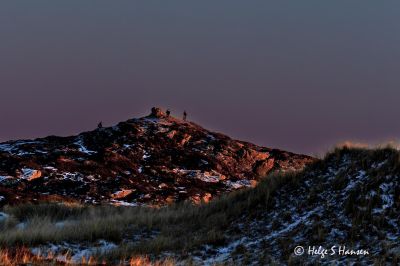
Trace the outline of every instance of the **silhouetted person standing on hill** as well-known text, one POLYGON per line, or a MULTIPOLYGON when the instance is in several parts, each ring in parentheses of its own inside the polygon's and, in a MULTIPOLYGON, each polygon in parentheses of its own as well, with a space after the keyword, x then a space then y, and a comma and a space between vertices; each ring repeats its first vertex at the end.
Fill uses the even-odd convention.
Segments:
POLYGON ((99 122, 97 127, 99 128, 103 128, 102 122, 99 122))
POLYGON ((186 121, 187 117, 187 113, 185 110, 183 113, 183 120, 186 121))
POLYGON ((166 112, 167 117, 170 117, 171 112, 170 111, 168 108, 166 112))

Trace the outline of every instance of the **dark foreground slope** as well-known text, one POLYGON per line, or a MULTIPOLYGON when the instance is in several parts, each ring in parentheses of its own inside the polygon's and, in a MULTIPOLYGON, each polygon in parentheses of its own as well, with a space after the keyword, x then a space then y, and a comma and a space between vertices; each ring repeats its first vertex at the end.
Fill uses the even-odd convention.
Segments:
POLYGON ((375 263, 379 265, 398 265, 400 261, 400 156, 399 151, 393 149, 363 150, 345 148, 328 155, 325 160, 317 162, 299 174, 284 176, 282 180, 276 179, 269 182, 278 183, 275 193, 267 193, 258 199, 259 205, 234 222, 229 230, 231 239, 224 249, 217 249, 216 259, 226 258, 224 252, 233 252, 239 260, 257 261, 261 257, 262 261, 270 263, 276 261, 282 263, 309 262, 328 264, 333 261, 342 263, 359 262, 363 265, 375 263), (310 248, 320 251, 315 253, 309 252, 310 248), (347 250, 339 255, 339 248, 347 250), (300 255, 294 255, 295 247, 300 255), (350 255, 351 250, 359 254, 350 255))
POLYGON ((327 155, 325 159, 314 163, 301 172, 268 176, 254 188, 237 191, 205 204, 198 205, 180 204, 158 209, 142 207, 125 208, 107 207, 67 207, 60 205, 19 206, 6 208, 0 233, 0 245, 4 247, 26 246, 36 253, 45 254, 50 250, 56 253, 73 255, 72 260, 79 260, 82 255, 87 256, 94 255, 98 261, 106 260, 114 262, 124 258, 149 255, 152 260, 167 260, 174 264, 187 265, 191 262, 195 265, 261 265, 314 264, 318 263, 330 265, 334 262, 341 265, 358 262, 362 265, 398 265, 400 259, 400 152, 392 149, 366 150, 343 148, 327 155), (316 250, 328 249, 327 254, 308 254, 309 245, 316 250), (339 245, 342 250, 362 253, 357 255, 339 254, 339 245), (304 248, 305 254, 295 255, 294 249, 299 246, 304 248), (332 255, 331 250, 333 246, 337 254, 332 255))
POLYGON ((168 117, 156 107, 150 116, 119 123, 115 127, 102 128, 70 137, 50 137, 26 141, 13 141, 0 144, 0 205, 28 201, 73 201, 94 204, 105 202, 122 205, 133 205, 145 203, 159 205, 188 199, 195 202, 206 201, 217 195, 237 189, 255 185, 260 178, 272 171, 298 170, 314 160, 310 157, 258 146, 245 142, 234 140, 225 135, 209 131, 194 123, 168 117))

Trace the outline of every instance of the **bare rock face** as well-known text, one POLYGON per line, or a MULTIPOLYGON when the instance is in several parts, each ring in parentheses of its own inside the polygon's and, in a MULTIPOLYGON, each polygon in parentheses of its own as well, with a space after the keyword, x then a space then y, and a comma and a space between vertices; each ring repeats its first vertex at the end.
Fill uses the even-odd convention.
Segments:
POLYGON ((265 176, 273 169, 274 165, 274 158, 272 158, 266 160, 257 162, 254 168, 255 173, 260 176, 265 176))
POLYGON ((134 191, 131 189, 123 189, 123 190, 115 192, 115 193, 110 196, 115 199, 119 199, 124 198, 131 194, 134 191))
POLYGON ((154 107, 151 109, 151 113, 150 115, 151 117, 160 118, 164 117, 167 115, 160 109, 162 108, 154 107))
POLYGON ((259 179, 264 177, 272 171, 300 170, 307 164, 315 160, 309 156, 294 154, 289 152, 257 146, 253 144, 232 139, 225 135, 209 131, 194 123, 183 121, 170 116, 166 116, 160 108, 153 108, 150 116, 122 122, 115 126, 83 133, 77 136, 65 137, 50 137, 33 140, 23 140, 0 143, 0 195, 3 199, 0 204, 15 203, 22 201, 65 201, 98 204, 106 202, 123 205, 136 204, 144 204, 161 205, 184 200, 190 200, 194 202, 208 201, 223 193, 255 185, 259 179))
POLYGON ((22 171, 22 175, 21 173, 20 178, 22 178, 26 180, 31 181, 35 179, 40 178, 42 175, 41 171, 27 168, 23 168, 22 171))

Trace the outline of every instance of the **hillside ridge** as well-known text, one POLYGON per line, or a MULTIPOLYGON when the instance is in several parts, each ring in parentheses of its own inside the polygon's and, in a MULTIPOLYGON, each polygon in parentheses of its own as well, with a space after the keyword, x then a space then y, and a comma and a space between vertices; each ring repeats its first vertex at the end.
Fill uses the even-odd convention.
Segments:
POLYGON ((0 143, 0 205, 29 201, 63 201, 93 204, 107 203, 132 206, 144 204, 161 205, 184 200, 189 200, 196 203, 207 201, 223 193, 242 188, 254 186, 260 179, 272 171, 294 171, 302 169, 306 164, 316 160, 311 157, 259 146, 246 142, 234 140, 223 134, 210 131, 192 122, 182 120, 168 115, 158 108, 153 108, 149 116, 130 119, 111 127, 101 127, 75 136, 63 137, 52 136, 30 140, 19 140, 0 143))

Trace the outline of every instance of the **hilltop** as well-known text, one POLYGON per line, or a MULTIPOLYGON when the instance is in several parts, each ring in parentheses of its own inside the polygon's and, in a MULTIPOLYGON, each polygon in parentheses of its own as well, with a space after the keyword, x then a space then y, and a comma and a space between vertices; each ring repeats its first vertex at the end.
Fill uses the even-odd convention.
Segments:
POLYGON ((221 194, 241 188, 255 186, 261 178, 274 171, 286 171, 301 170, 306 164, 316 160, 311 157, 259 146, 250 143, 232 139, 225 135, 207 130, 192 122, 181 120, 168 115, 158 108, 154 108, 149 116, 127 120, 112 127, 100 127, 95 130, 68 137, 51 136, 32 140, 11 141, 0 144, 0 205, 44 201, 71 202, 93 204, 109 203, 117 205, 135 206, 144 204, 155 205, 163 205, 179 201, 189 200, 196 203, 207 201, 221 194))

